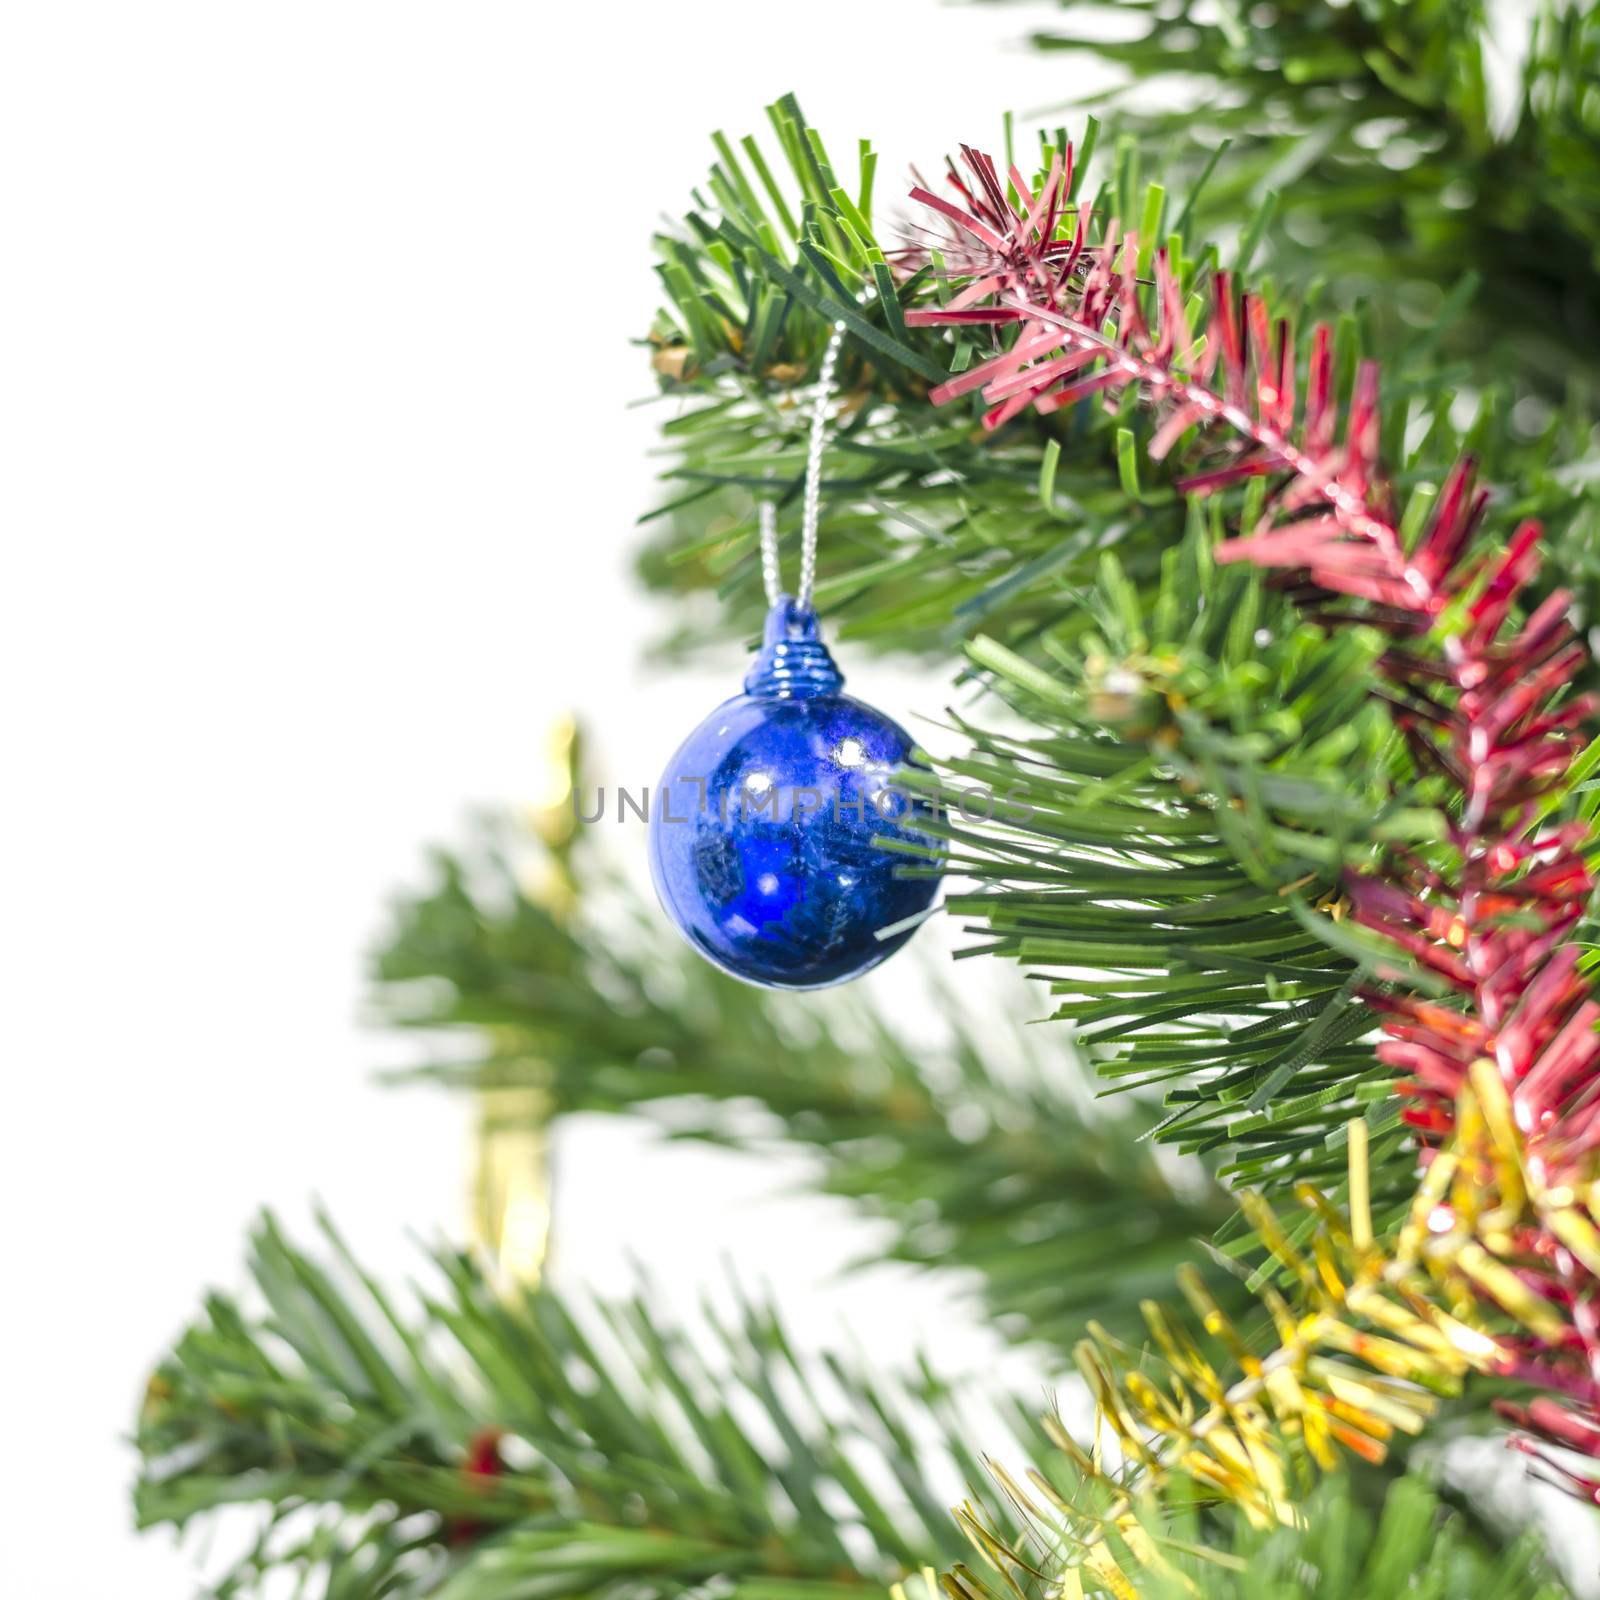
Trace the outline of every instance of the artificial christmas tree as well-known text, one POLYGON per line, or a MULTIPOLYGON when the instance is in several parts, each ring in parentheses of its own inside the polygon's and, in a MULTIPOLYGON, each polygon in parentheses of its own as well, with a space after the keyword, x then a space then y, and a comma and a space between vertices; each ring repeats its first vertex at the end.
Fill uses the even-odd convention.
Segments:
MULTIPOLYGON (((638 1306, 575 1307, 546 1288, 496 1295, 472 1261, 447 1258, 418 1310, 401 1310, 348 1259, 332 1274, 265 1224, 251 1263, 262 1307, 217 1298, 156 1374, 141 1424, 143 1517, 174 1522, 244 1499, 267 1507, 269 1529, 221 1592, 297 1567, 330 1596, 733 1593, 801 1597, 940 1581, 949 1594, 1559 1593, 1542 1553, 1402 1470, 1410 1440, 1509 1431, 1546 1474, 1595 1497, 1597 1014, 1587 981, 1595 747, 1587 742, 1595 490, 1590 400, 1600 117, 1584 75, 1600 45, 1600 11, 1573 8, 1541 24, 1509 125, 1488 119, 1478 7, 1374 4, 1149 10, 1150 33, 1114 48, 1143 86, 1175 65, 1215 86, 1192 117, 1137 100, 994 161, 973 149, 885 223, 869 145, 846 176, 791 98, 771 108, 772 143, 726 141, 694 210, 658 243, 667 304, 650 335, 675 455, 641 570, 667 592, 714 591, 740 631, 760 613, 759 497, 803 482, 806 399, 838 322, 840 406, 826 452, 816 594, 848 640, 935 657, 986 695, 953 720, 967 749, 905 786, 967 785, 1008 801, 987 820, 946 813, 947 908, 987 953, 1036 977, 1052 1031, 1111 1098, 1091 1113, 1001 1025, 954 1026, 942 1057, 909 1048, 865 1000, 802 1014, 662 946, 568 830, 561 904, 519 888, 532 842, 510 825, 443 863, 443 884, 407 903, 377 969, 390 1018, 458 1041, 426 1076, 475 1090, 517 1091, 541 1124, 578 1110, 659 1114, 678 1136, 748 1138, 724 1108, 756 1100, 787 1140, 817 1151, 819 1183, 887 1220, 893 1257, 969 1268, 995 1326, 1081 1373, 1099 1415, 1092 1444, 1026 1401, 1002 1401, 1010 1436, 978 1436, 955 1400, 925 1375, 896 1385, 795 1351, 759 1305, 708 1354, 638 1306), (948 1520, 927 1485, 953 1466, 975 1498, 948 1520)), ((786 556, 802 523, 795 493, 777 511, 786 556)))

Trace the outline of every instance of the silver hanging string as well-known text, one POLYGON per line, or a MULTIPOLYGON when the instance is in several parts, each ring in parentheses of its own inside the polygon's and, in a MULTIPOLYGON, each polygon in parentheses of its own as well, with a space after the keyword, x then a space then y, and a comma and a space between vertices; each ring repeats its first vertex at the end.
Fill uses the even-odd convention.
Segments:
MULTIPOLYGON (((802 608, 810 605, 814 586, 822 468, 829 408, 832 397, 834 374, 846 324, 835 320, 823 358, 811 410, 803 499, 800 580, 796 598, 802 608)), ((759 504, 760 545, 764 586, 769 606, 776 605, 782 594, 776 527, 776 507, 774 501, 763 499, 759 504)))

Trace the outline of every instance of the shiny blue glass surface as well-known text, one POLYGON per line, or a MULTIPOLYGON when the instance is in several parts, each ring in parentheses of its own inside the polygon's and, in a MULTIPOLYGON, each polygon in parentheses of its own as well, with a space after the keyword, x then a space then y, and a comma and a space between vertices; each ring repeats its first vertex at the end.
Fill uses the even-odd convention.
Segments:
POLYGON ((894 769, 910 763, 914 741, 894 720, 842 692, 843 679, 818 633, 815 613, 785 597, 769 613, 763 647, 745 681, 745 693, 720 705, 679 747, 650 800, 651 869, 662 905, 689 941, 705 958, 744 981, 775 987, 811 990, 846 981, 879 964, 908 940, 916 924, 878 934, 926 911, 938 891, 937 876, 907 877, 906 867, 927 868, 929 861, 874 841, 897 840, 942 853, 942 843, 923 829, 931 811, 893 784, 894 769))

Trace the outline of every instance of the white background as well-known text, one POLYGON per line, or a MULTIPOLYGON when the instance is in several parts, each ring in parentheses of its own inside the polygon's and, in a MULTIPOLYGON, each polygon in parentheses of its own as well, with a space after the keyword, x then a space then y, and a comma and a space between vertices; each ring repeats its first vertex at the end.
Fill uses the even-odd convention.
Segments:
MULTIPOLYGON (((299 1221, 320 1194, 369 1260, 396 1276, 416 1266, 410 1235, 460 1231, 467 1143, 462 1108, 435 1093, 380 1091, 370 1080, 385 1045, 358 1026, 363 964, 389 890, 419 875, 425 842, 457 835, 468 804, 526 796, 545 725, 568 707, 595 725, 608 782, 648 782, 674 743, 741 672, 647 674, 638 651, 663 622, 629 587, 633 519, 651 504, 658 408, 625 409, 653 387, 637 348, 656 299, 647 236, 705 174, 709 130, 760 131, 763 104, 792 87, 839 150, 869 133, 883 154, 878 194, 960 141, 997 141, 1000 117, 1092 89, 1079 67, 1006 44, 1050 8, 945 9, 927 0, 609 4, 53 4, 11 5, 0 25, 0 408, 6 558, 0 636, 6 692, 4 980, 11 1002, 0 1184, 0 1371, 0 1591, 30 1600, 98 1595, 169 1600, 192 1591, 194 1560, 167 1537, 130 1534, 124 1442, 147 1370, 212 1285, 236 1284, 245 1227, 265 1202, 299 1221)), ((846 1311, 871 1350, 892 1357, 922 1332, 958 1365, 988 1360, 988 1342, 951 1312, 950 1287, 888 1271, 839 1286, 831 1275, 862 1243, 842 1208, 775 1196, 795 1174, 642 1142, 636 1131, 598 1123, 569 1133, 559 1199, 565 1275, 609 1289, 627 1284, 630 1249, 682 1285, 716 1277, 724 1253, 775 1281, 813 1338, 846 1311)), ((872 694, 890 710, 938 709, 886 672, 872 694)))
MULTIPOLYGON (((791 87, 841 150, 870 133, 883 153, 879 195, 962 139, 997 141, 1000 113, 1063 96, 1067 69, 1003 45, 1029 17, 897 0, 652 5, 54 4, 9 6, 0 35, 0 291, 6 720, 4 981, 11 1000, 0 1182, 3 1385, 0 1389, 0 1593, 35 1600, 103 1594, 169 1600, 192 1591, 193 1560, 167 1537, 128 1531, 129 1428, 147 1370, 212 1285, 235 1285, 248 1221, 267 1202, 298 1221, 320 1194, 371 1261, 397 1276, 418 1264, 409 1234, 460 1230, 467 1145, 462 1109, 440 1094, 380 1090, 370 1079, 385 1045, 358 1027, 363 961, 391 889, 420 875, 425 843, 457 835, 469 804, 526 796, 548 719, 572 706, 595 725, 609 782, 649 782, 679 736, 743 673, 645 674, 640 647, 665 621, 630 590, 633 520, 652 503, 657 408, 625 409, 654 388, 638 348, 656 300, 648 235, 706 173, 711 128, 762 132, 764 104, 791 87)), ((560 1242, 568 1277, 621 1286, 630 1248, 682 1282, 716 1277, 725 1251, 775 1278, 818 1332, 845 1306, 872 1347, 892 1355, 946 1313, 933 1285, 897 1274, 816 1290, 861 1244, 842 1208, 753 1201, 793 1179, 700 1151, 647 1152, 631 1131, 598 1125, 568 1141, 560 1242)), ((880 680, 874 697, 906 712, 905 685, 880 680)))

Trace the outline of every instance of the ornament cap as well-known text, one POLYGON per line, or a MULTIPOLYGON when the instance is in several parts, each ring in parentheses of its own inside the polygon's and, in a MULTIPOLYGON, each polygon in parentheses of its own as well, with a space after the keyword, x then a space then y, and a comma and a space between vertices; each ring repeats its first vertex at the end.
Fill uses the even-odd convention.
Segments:
POLYGON ((744 682, 746 694, 763 698, 788 699, 839 694, 845 682, 821 636, 814 607, 781 594, 766 616, 763 644, 744 682))

